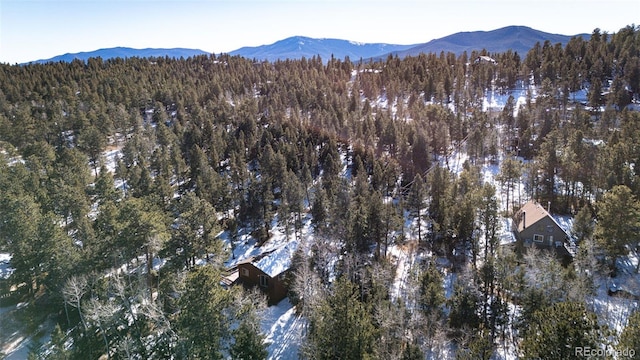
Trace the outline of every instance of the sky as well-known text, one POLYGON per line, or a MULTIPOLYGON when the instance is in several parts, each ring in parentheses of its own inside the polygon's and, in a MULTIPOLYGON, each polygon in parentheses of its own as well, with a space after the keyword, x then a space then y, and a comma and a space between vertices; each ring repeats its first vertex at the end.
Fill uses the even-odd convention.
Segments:
POLYGON ((523 25, 547 32, 568 35, 591 33, 598 27, 604 32, 613 33, 628 25, 640 25, 640 1, 636 0, 436 0, 274 0, 19 0, 0 0, 0 63, 12 64, 50 58, 58 55, 121 46, 136 48, 193 48, 215 53, 229 52, 244 46, 256 46, 268 44, 296 35, 320 38, 335 38, 368 43, 418 44, 462 31, 492 30, 509 25, 523 25))

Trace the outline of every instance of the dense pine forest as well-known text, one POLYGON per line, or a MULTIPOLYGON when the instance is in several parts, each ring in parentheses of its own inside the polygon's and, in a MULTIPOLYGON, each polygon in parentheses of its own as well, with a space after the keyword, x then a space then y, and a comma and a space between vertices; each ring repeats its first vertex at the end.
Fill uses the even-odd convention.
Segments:
POLYGON ((609 326, 594 300, 600 283, 623 276, 640 269, 640 175, 634 170, 640 156, 640 27, 628 26, 611 35, 595 29, 588 40, 576 36, 567 45, 539 43, 527 53, 444 53, 380 60, 321 58, 267 62, 223 55, 196 56, 185 59, 141 58, 79 61, 23 65, 0 65, 0 252, 10 254, 11 273, 0 281, 0 306, 14 308, 30 335, 42 331, 40 324, 48 324, 50 334, 29 350, 31 359, 264 359, 271 356, 260 322, 268 304, 264 294, 255 289, 220 284, 239 248, 267 246, 277 234, 297 246, 283 280, 289 287, 288 299, 304 326, 294 358, 315 359, 533 358, 552 359, 583 358, 575 349, 606 349, 606 356, 623 359, 622 351, 634 350, 640 357, 640 312, 632 311, 618 329, 609 326), (517 209, 531 199, 555 213, 572 217, 572 262, 562 261, 547 251, 502 245, 501 238, 517 209), (487 105, 488 93, 507 96, 504 107, 487 105), (412 252, 414 261, 400 264, 400 251, 412 252), (495 181, 486 181, 486 167, 496 168, 495 181), (525 97, 508 96, 519 90, 525 97))

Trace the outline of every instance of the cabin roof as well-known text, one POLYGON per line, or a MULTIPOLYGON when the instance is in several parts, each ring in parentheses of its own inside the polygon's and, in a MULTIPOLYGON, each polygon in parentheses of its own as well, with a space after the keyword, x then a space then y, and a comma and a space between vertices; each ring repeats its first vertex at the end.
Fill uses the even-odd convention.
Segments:
POLYGON ((285 245, 278 248, 253 263, 256 267, 271 277, 274 277, 282 273, 291 267, 291 259, 298 246, 298 241, 293 240, 285 244, 285 245))
POLYGON ((517 231, 521 232, 528 228, 532 226, 541 220, 547 217, 560 229, 564 232, 564 230, 544 207, 535 201, 531 200, 523 205, 521 209, 516 213, 514 221, 516 221, 517 227, 517 231))

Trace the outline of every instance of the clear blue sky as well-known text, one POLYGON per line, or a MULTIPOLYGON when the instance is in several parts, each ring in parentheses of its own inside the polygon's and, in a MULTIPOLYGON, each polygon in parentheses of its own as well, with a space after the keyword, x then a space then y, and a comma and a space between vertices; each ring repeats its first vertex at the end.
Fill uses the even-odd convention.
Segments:
POLYGON ((460 31, 491 30, 509 25, 526 25, 542 31, 570 35, 591 32, 597 27, 609 33, 614 32, 627 25, 636 24, 640 18, 640 1, 636 0, 492 0, 414 1, 348 0, 301 0, 277 1, 233 0, 0 0, 0 62, 12 64, 47 58, 63 54, 120 46, 138 48, 157 47, 173 47, 196 48, 215 53, 228 52, 241 47, 268 44, 293 35, 343 39, 364 42, 380 42, 400 44, 422 43, 460 31))

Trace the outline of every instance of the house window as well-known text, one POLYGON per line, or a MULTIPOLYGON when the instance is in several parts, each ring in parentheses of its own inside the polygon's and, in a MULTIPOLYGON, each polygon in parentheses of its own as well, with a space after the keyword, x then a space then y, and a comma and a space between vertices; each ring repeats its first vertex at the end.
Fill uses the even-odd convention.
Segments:
POLYGON ((534 234, 533 238, 534 242, 543 242, 544 238, 544 236, 543 235, 535 234, 534 234))
POLYGON ((547 232, 549 233, 553 233, 553 226, 551 225, 547 225, 547 232))
POLYGON ((269 277, 265 275, 260 275, 259 278, 259 283, 261 287, 268 287, 268 283, 269 277))
POLYGON ((249 275, 249 270, 246 268, 241 268, 240 271, 241 276, 243 276, 248 277, 249 275))

